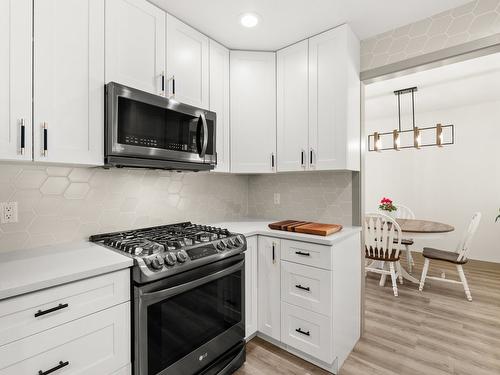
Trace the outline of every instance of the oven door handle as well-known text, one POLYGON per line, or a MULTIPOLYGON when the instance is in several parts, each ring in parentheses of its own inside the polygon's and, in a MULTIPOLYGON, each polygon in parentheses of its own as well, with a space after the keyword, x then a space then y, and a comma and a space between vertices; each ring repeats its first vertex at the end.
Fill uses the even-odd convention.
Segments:
POLYGON ((205 114, 201 112, 199 119, 201 119, 201 120, 203 127, 203 141, 201 146, 201 150, 199 154, 200 158, 204 158, 205 156, 208 144, 208 127, 205 114))
POLYGON ((154 303, 155 300, 160 300, 168 298, 207 283, 223 277, 228 275, 244 267, 244 260, 243 260, 229 267, 195 280, 182 284, 158 291, 141 294, 140 298, 148 304, 154 303))

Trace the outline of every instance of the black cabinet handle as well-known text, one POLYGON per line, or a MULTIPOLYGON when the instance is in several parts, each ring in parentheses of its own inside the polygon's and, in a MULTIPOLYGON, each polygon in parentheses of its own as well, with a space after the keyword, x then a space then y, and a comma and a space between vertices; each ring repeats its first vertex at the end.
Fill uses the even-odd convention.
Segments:
POLYGON ((272 260, 274 264, 275 262, 275 245, 273 242, 272 247, 272 260))
POLYGON ((295 330, 297 332, 307 336, 310 336, 310 331, 304 332, 306 331, 304 331, 300 328, 299 328, 295 330))
POLYGON ((313 162, 313 149, 310 149, 310 163, 312 166, 313 162))
POLYGON ((295 254, 305 256, 310 256, 310 253, 300 251, 296 251, 295 254))
POLYGON ((21 155, 24 155, 25 151, 25 121, 26 120, 22 119, 20 121, 20 131, 21 135, 20 144, 20 149, 21 155))
POLYGON ((296 288, 307 291, 310 291, 310 287, 305 287, 299 284, 294 286, 296 287, 296 288))
POLYGON ((43 156, 47 156, 48 150, 48 125, 45 121, 43 124, 43 156))
POLYGON ((34 314, 34 317, 37 317, 45 315, 49 313, 57 311, 68 307, 69 306, 66 302, 65 304, 59 304, 58 306, 45 310, 38 310, 38 312, 34 314))
POLYGON ((275 156, 273 152, 271 155, 271 165, 273 169, 275 166, 275 156))
POLYGON ((162 94, 165 94, 165 77, 164 72, 162 72, 161 79, 161 90, 162 94))
POLYGON ((172 93, 174 97, 175 95, 175 90, 176 92, 175 85, 175 76, 173 76, 172 79, 172 93))
POLYGON ((56 371, 60 369, 69 365, 69 361, 63 362, 64 361, 60 361, 58 365, 48 370, 44 371, 40 370, 38 371, 38 375, 47 375, 56 371))

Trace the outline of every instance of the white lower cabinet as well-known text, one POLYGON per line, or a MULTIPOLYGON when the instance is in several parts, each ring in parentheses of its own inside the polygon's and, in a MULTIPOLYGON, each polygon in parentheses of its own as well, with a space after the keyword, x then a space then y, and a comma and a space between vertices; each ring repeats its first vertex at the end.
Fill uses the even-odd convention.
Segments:
POLYGON ((247 237, 247 249, 245 253, 245 336, 248 338, 257 332, 258 319, 257 314, 257 290, 258 286, 257 281, 257 236, 247 237))
POLYGON ((275 238, 269 237, 259 236, 258 241, 258 329, 259 331, 276 340, 280 340, 280 282, 280 240, 275 238))
POLYGON ((312 312, 306 309, 282 302, 281 307, 282 311, 281 324, 282 342, 294 348, 302 351, 327 363, 331 363, 334 359, 334 354, 332 348, 332 317, 312 312))
POLYGON ((28 375, 42 373, 57 373, 85 375, 121 375, 130 374, 131 348, 129 269, 124 270, 11 298, 0 302, 0 324, 1 328, 0 355, 0 375, 28 375))
POLYGON ((311 267, 299 264, 283 261, 281 265, 281 300, 312 311, 327 315, 331 315, 332 286, 332 275, 331 271, 311 267))
POLYGON ((361 258, 360 235, 353 235, 343 239, 331 246, 264 236, 258 237, 258 331, 265 338, 273 338, 285 349, 332 372, 336 372, 353 348, 360 336, 360 298, 361 258))

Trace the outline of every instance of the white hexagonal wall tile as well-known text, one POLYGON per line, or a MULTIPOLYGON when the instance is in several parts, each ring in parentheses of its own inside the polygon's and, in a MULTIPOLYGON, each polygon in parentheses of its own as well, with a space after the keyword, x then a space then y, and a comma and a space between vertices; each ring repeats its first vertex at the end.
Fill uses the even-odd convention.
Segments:
POLYGON ((40 190, 44 195, 58 195, 63 193, 67 187, 69 183, 68 179, 65 177, 49 177, 44 183, 41 187, 40 190))
POLYGON ((20 249, 24 247, 28 240, 29 236, 27 232, 19 232, 15 233, 1 233, 0 238, 0 252, 5 252, 20 249))
POLYGON ((477 16, 481 15, 485 13, 495 11, 499 3, 498 0, 480 0, 476 2, 478 3, 477 4, 473 11, 473 14, 477 16))
POLYGON ((93 168, 73 168, 73 169, 69 175, 70 176, 68 176, 71 182, 88 182, 95 171, 95 169, 93 168))
POLYGON ((47 172, 48 176, 64 177, 68 176, 72 169, 71 168, 63 167, 47 167, 47 172))
POLYGON ((490 28, 497 17, 498 16, 496 12, 489 13, 483 14, 475 18, 468 30, 471 35, 478 35, 476 34, 485 35, 490 32, 490 28))
POLYGON ((17 190, 14 194, 10 199, 12 201, 18 202, 18 210, 19 212, 32 210, 38 203, 42 199, 42 195, 38 189, 36 190, 17 190))
POLYGON ((89 191, 90 187, 88 183, 84 182, 83 183, 73 182, 67 188, 64 192, 64 197, 68 199, 84 199, 89 191))
POLYGON ((20 189, 38 189, 44 182, 47 178, 46 172, 42 170, 35 170, 27 169, 22 171, 17 177, 14 185, 20 189))

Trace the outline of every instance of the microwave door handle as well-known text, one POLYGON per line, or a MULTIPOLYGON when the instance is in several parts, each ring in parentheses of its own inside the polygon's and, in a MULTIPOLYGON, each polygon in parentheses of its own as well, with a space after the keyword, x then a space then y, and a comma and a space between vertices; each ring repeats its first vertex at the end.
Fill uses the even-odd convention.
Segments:
POLYGON ((208 144, 208 127, 205 115, 206 114, 202 113, 200 115, 201 122, 202 120, 203 130, 203 141, 202 148, 200 154, 199 153, 200 158, 204 158, 205 156, 208 144))
POLYGON ((163 299, 168 298, 212 281, 219 279, 232 273, 244 267, 244 260, 243 260, 229 267, 219 271, 189 282, 169 288, 161 290, 154 292, 144 293, 139 297, 148 304, 152 304, 163 299))

